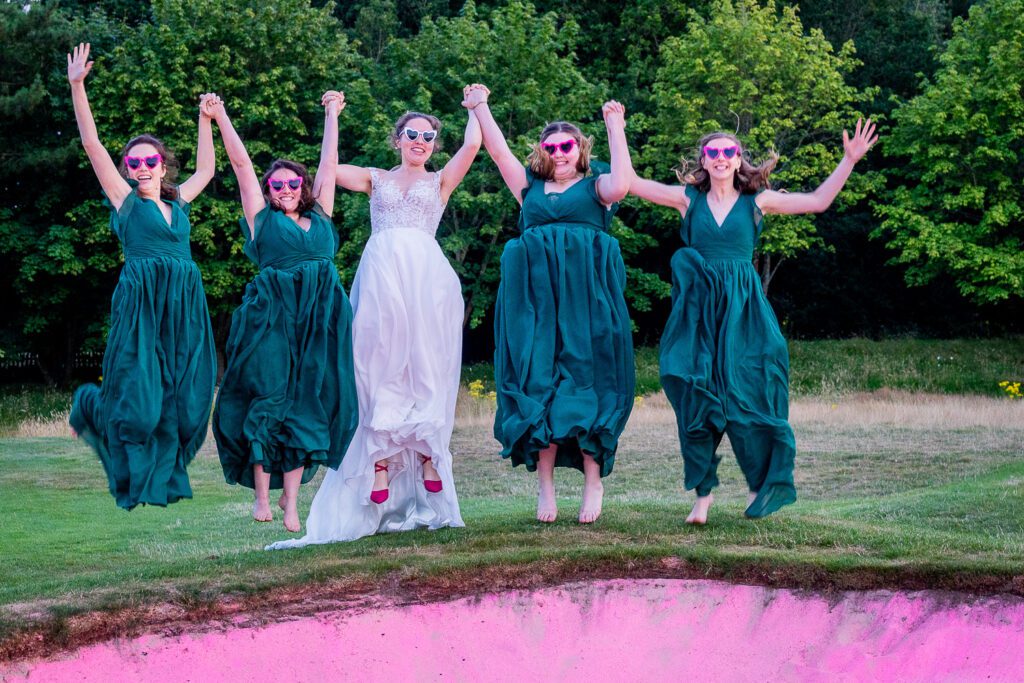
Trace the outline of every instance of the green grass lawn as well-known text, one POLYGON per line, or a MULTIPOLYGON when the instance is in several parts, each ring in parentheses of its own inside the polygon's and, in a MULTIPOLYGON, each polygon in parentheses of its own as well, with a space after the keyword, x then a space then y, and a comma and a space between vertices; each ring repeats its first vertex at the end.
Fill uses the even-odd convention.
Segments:
MULTIPOLYGON (((899 426, 872 418, 835 423, 814 418, 794 422, 799 448, 797 474, 800 502, 763 521, 743 520, 744 486, 727 444, 716 503, 707 527, 695 528, 682 524, 691 500, 681 492, 681 462, 671 413, 650 407, 626 428, 614 474, 606 481, 605 511, 598 523, 586 528, 574 522, 581 476, 560 469, 560 521, 550 526, 533 521, 535 477, 500 460, 487 423, 463 424, 456 431, 452 447, 466 528, 381 535, 348 543, 273 552, 261 550, 266 543, 287 537, 279 521, 261 525, 250 520, 251 492, 224 484, 211 440, 189 468, 196 498, 166 508, 116 509, 96 458, 81 444, 61 438, 0 440, 0 637, 32 626, 52 628, 73 613, 161 603, 198 607, 215 601, 340 582, 361 586, 358 591, 400 591, 402 586, 440 586, 451 594, 596 576, 678 575, 710 577, 813 588, 926 587, 1024 593, 1024 419, 974 427, 946 426, 940 408, 929 425, 899 426)), ((304 518, 320 476, 302 490, 300 511, 304 518)))

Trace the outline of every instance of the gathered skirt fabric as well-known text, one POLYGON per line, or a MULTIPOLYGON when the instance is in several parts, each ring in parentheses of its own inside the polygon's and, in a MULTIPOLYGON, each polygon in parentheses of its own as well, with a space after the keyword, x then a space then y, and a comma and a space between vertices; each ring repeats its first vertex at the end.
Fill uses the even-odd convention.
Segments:
POLYGON ((673 256, 673 307, 660 344, 660 371, 663 388, 675 411, 684 465, 685 487, 705 496, 718 484, 717 469, 720 457, 715 453, 723 434, 727 434, 749 488, 758 495, 747 509, 748 517, 762 517, 796 500, 793 472, 796 444, 788 419, 788 350, 776 318, 762 290, 758 274, 748 259, 705 260, 694 248, 682 248, 673 256))
POLYGON ((539 452, 553 442, 559 445, 555 465, 583 470, 582 452, 590 453, 600 465, 602 477, 612 472, 619 438, 634 404, 635 373, 630 321, 624 297, 625 271, 617 240, 602 231, 580 225, 552 224, 526 229, 521 236, 508 242, 501 258, 501 279, 495 311, 495 373, 498 403, 493 434, 502 445, 502 456, 535 471, 539 452))
POLYGON ((331 260, 308 260, 290 269, 264 268, 247 287, 242 304, 235 310, 226 349, 227 365, 217 398, 212 425, 226 482, 254 488, 254 465, 271 475, 271 488, 282 488, 284 473, 303 467, 302 482, 310 480, 321 465, 337 469, 354 434, 358 418, 353 372, 351 337, 352 310, 331 260))
POLYGON ((70 419, 71 426, 98 454, 117 505, 129 510, 140 504, 164 506, 193 496, 186 469, 206 437, 216 375, 216 355, 205 294, 199 269, 192 260, 170 257, 129 258, 123 267, 111 304, 111 326, 102 363, 102 385, 85 384, 75 392, 70 419))
POLYGON ((464 306, 459 281, 433 236, 420 230, 399 228, 374 232, 364 249, 352 289, 355 372, 360 411, 360 424, 339 470, 327 472, 311 506, 304 537, 271 544, 268 549, 294 548, 314 544, 353 540, 377 533, 464 526, 456 492, 450 447, 461 368, 461 341, 464 306), (389 469, 389 498, 382 505, 369 501, 374 481, 374 463, 386 459, 389 469), (443 491, 429 494, 424 488, 420 454, 429 457, 441 478, 443 491))

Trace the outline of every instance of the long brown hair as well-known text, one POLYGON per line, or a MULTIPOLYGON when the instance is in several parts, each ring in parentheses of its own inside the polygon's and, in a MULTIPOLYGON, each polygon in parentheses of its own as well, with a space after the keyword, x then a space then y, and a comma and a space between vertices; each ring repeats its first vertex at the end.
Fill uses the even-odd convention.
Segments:
POLYGON ((527 164, 533 175, 544 180, 552 180, 554 175, 554 162, 550 154, 544 151, 541 144, 547 137, 557 133, 566 133, 572 135, 579 147, 579 155, 576 170, 586 175, 590 170, 590 160, 593 143, 593 138, 584 135, 578 127, 562 120, 548 124, 542 131, 538 142, 531 146, 531 151, 527 159, 527 164))
POLYGON ((708 192, 710 188, 710 175, 701 163, 704 156, 704 147, 711 141, 722 138, 732 141, 737 145, 740 158, 740 166, 734 175, 733 187, 742 193, 754 193, 762 189, 770 189, 769 175, 775 167, 780 157, 772 150, 759 165, 752 164, 741 142, 736 135, 725 132, 714 132, 705 135, 699 140, 693 158, 682 158, 675 172, 680 182, 696 186, 699 191, 708 192))
POLYGON ((179 172, 178 162, 173 152, 157 137, 147 134, 143 134, 130 139, 123 149, 119 159, 118 170, 125 179, 130 179, 124 158, 132 147, 141 144, 148 144, 154 147, 161 156, 167 173, 161 179, 160 198, 173 201, 178 199, 179 194, 175 181, 179 172))
POLYGON ((302 178, 302 183, 297 211, 300 215, 311 211, 316 203, 312 193, 312 180, 305 165, 287 159, 278 159, 273 162, 260 181, 264 198, 268 205, 279 210, 281 209, 272 198, 269 187, 268 181, 274 172, 283 168, 290 170, 302 178))

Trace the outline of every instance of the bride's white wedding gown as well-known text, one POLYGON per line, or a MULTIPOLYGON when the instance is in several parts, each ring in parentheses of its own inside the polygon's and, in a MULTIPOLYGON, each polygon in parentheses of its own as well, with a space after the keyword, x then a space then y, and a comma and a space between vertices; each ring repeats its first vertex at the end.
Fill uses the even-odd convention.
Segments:
POLYGON ((452 473, 452 456, 449 448, 461 371, 461 338, 464 308, 459 280, 434 238, 444 207, 440 198, 440 173, 435 173, 417 181, 404 193, 385 171, 371 169, 370 208, 372 233, 364 249, 350 295, 354 311, 352 335, 360 418, 359 427, 338 470, 328 470, 313 501, 303 537, 272 543, 269 550, 356 539, 379 532, 463 526, 452 473), (382 505, 370 502, 375 462, 388 459, 389 497, 382 505), (425 491, 419 453, 430 456, 444 486, 438 494, 425 491))

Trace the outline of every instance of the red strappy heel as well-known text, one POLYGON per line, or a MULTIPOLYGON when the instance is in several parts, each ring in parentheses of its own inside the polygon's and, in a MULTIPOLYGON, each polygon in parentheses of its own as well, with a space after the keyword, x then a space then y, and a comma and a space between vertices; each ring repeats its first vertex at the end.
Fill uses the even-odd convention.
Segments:
MULTIPOLYGON (((370 498, 371 501, 376 504, 382 504, 389 498, 389 489, 386 488, 382 490, 375 490, 371 491, 370 498)), ((387 464, 374 463, 374 473, 382 471, 387 472, 388 468, 387 464)))
MULTIPOLYGON (((425 490, 430 493, 437 493, 443 490, 443 485, 441 481, 428 480, 424 478, 423 483, 425 490)), ((419 454, 419 457, 422 465, 431 460, 431 458, 425 455, 419 454)))

